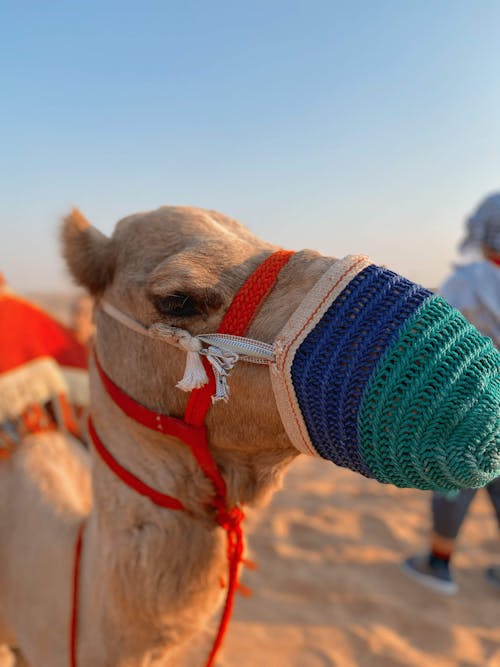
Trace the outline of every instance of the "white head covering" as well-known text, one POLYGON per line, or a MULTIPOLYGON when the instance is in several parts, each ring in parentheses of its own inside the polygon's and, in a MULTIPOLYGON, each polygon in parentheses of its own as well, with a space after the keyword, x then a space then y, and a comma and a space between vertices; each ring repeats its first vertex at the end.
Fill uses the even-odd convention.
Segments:
POLYGON ((483 200, 475 212, 471 215, 467 221, 467 231, 466 236, 462 242, 460 247, 462 251, 479 248, 484 245, 496 251, 500 251, 500 193, 494 193, 483 200))

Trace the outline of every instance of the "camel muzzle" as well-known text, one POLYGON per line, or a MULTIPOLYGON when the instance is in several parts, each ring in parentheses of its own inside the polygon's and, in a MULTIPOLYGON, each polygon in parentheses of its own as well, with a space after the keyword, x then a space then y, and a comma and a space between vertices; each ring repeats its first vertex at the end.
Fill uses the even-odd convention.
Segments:
POLYGON ((483 337, 460 313, 441 298, 395 273, 375 265, 363 256, 350 256, 335 263, 306 296, 274 342, 276 361, 271 367, 271 377, 282 421, 293 444, 303 452, 326 459, 384 483, 423 489, 445 490, 483 486, 500 474, 500 355, 489 338, 483 337))

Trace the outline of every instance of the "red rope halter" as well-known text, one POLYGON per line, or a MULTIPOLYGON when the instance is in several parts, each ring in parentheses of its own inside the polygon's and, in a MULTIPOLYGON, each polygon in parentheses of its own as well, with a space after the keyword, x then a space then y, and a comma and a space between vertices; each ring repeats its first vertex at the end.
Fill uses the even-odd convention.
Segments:
MULTIPOLYGON (((204 359, 209 381, 206 385, 191 392, 183 419, 174 418, 152 411, 138 403, 119 388, 107 375, 96 358, 96 365, 102 382, 108 394, 124 413, 147 428, 178 438, 188 446, 203 472, 213 483, 215 494, 210 504, 216 509, 216 521, 227 533, 227 553, 229 574, 227 595, 218 630, 212 649, 206 663, 206 667, 213 667, 218 650, 222 644, 232 611, 244 546, 242 524, 244 513, 238 506, 228 507, 226 485, 208 446, 205 421, 215 389, 215 376, 209 363, 204 359)), ((293 253, 281 250, 268 257, 247 280, 234 298, 219 327, 217 332, 239 336, 245 334, 260 306, 275 284, 282 268, 286 265, 293 253)), ((174 510, 183 510, 184 506, 181 501, 158 491, 147 485, 120 464, 101 441, 91 419, 89 419, 89 432, 95 448, 102 461, 127 485, 159 506, 174 510)), ((79 575, 83 533, 80 527, 75 548, 71 623, 70 628, 70 667, 77 667, 77 657, 79 575)))

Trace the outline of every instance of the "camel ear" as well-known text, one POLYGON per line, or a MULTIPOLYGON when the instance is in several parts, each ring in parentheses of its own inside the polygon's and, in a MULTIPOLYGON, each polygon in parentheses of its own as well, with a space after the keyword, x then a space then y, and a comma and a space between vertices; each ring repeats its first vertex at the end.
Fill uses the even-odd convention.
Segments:
POLYGON ((112 240, 93 227, 78 210, 74 209, 69 215, 64 218, 61 228, 61 235, 62 253, 70 272, 77 283, 87 289, 91 294, 96 295, 102 293, 113 277, 116 261, 115 247, 112 240))

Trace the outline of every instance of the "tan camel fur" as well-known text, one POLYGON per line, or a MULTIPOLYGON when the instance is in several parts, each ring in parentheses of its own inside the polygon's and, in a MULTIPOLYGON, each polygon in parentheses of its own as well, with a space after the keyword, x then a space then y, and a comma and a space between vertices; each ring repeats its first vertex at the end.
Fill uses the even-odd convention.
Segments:
MULTIPOLYGON (((69 667, 68 642, 73 552, 78 525, 87 514, 81 569, 81 597, 79 615, 78 667, 141 667, 179 664, 174 652, 204 628, 221 601, 220 577, 226 575, 225 535, 206 506, 213 490, 182 442, 150 431, 125 416, 104 392, 95 368, 91 368, 91 409, 99 435, 120 462, 149 485, 181 500, 189 512, 162 510, 118 481, 91 449, 89 464, 80 450, 61 436, 28 438, 9 462, 0 465, 1 520, 0 527, 0 615, 5 621, 5 640, 15 639, 32 667, 69 667), (93 505, 90 509, 89 470, 93 489, 93 505)), ((234 295, 246 279, 275 247, 258 239, 238 223, 217 213, 198 209, 165 207, 149 213, 134 215, 119 222, 111 239, 101 234, 76 211, 67 217, 62 228, 63 251, 73 278, 98 300, 102 297, 145 325, 160 321, 198 333, 215 331, 234 295)), ((211 448, 227 484, 230 503, 257 503, 276 487, 283 469, 297 454, 286 436, 276 407, 267 367, 240 363, 231 375, 231 399, 211 406, 206 420, 211 448)), ((96 351, 107 373, 133 398, 154 410, 182 418, 188 395, 174 387, 184 371, 185 353, 163 342, 151 340, 128 329, 96 308, 96 351)), ((270 343, 307 292, 334 261, 309 250, 294 254, 247 334, 270 343)))

